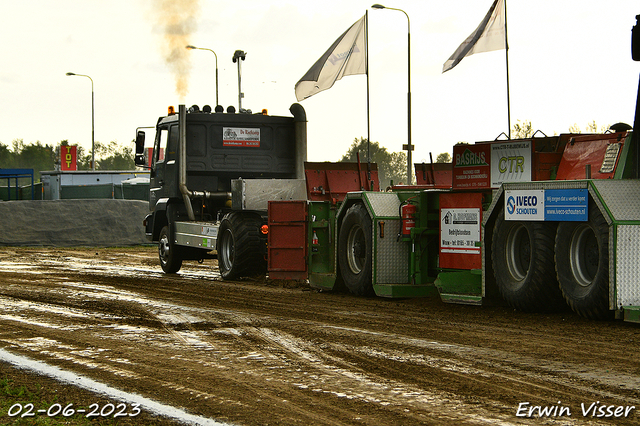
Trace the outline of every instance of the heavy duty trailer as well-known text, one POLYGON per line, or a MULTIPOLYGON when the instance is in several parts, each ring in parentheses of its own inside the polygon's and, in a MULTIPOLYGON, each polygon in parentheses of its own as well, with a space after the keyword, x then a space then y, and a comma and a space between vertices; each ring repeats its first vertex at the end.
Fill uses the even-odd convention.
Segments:
POLYGON ((618 124, 608 133, 597 135, 564 134, 560 136, 485 142, 454 147, 453 163, 448 165, 416 165, 416 175, 423 178, 418 186, 394 186, 392 191, 360 190, 362 179, 343 179, 348 172, 331 163, 306 163, 307 201, 269 201, 269 274, 274 278, 308 279, 313 288, 332 290, 343 286, 356 295, 376 295, 386 297, 416 297, 439 293, 444 302, 473 304, 504 303, 524 311, 547 311, 561 309, 567 304, 577 313, 588 318, 603 319, 617 315, 629 321, 637 321, 640 310, 640 274, 636 261, 640 244, 640 180, 631 178, 635 172, 635 140, 629 126, 618 124))
MULTIPOLYGON (((413 297, 438 292, 443 301, 468 304, 505 303, 524 311, 546 311, 562 309, 567 305, 580 315, 593 319, 622 318, 627 321, 640 322, 640 268, 638 264, 640 240, 640 152, 637 131, 619 122, 604 134, 590 135, 568 134, 456 145, 453 149, 453 161, 450 165, 416 164, 417 186, 394 186, 390 192, 340 188, 338 182, 324 177, 339 172, 324 164, 321 170, 309 163, 306 171, 307 201, 270 202, 270 241, 282 241, 281 236, 286 233, 290 239, 278 249, 288 246, 288 265, 274 257, 269 264, 270 273, 279 278, 307 278, 312 286, 329 290, 344 286, 354 294, 390 297, 413 297), (288 231, 287 226, 296 226, 301 230, 296 234, 288 231), (295 265, 290 261, 295 258, 302 259, 295 265)), ((637 24, 633 31, 632 51, 634 60, 640 60, 640 31, 637 24)), ((640 85, 634 127, 639 127, 640 85)))

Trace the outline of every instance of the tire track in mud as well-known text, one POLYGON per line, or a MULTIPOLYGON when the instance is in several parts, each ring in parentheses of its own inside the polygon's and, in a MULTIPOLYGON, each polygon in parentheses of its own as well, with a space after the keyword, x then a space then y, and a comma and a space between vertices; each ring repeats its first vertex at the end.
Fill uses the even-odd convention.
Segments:
MULTIPOLYGON (((516 325, 501 317, 491 321, 490 315, 505 315, 509 311, 475 310, 477 318, 469 319, 463 314, 470 309, 428 305, 426 310, 419 301, 394 302, 309 292, 305 288, 283 289, 263 282, 241 283, 219 282, 199 266, 180 275, 166 276, 145 265, 149 258, 141 255, 115 273, 123 257, 114 256, 106 261, 75 253, 52 256, 27 256, 17 268, 0 266, 4 283, 0 284, 0 306, 10 305, 18 311, 0 316, 0 324, 12 324, 0 332, 0 341, 17 347, 23 353, 34 353, 39 344, 47 350, 38 356, 89 374, 103 371, 107 380, 131 389, 141 385, 150 395, 167 395, 204 413, 239 419, 275 415, 284 424, 341 424, 359 421, 372 424, 401 424, 522 423, 514 414, 518 401, 533 400, 548 404, 605 399, 621 404, 639 404, 640 364, 624 354, 639 348, 636 329, 570 320, 569 327, 550 327, 550 321, 525 315, 510 314, 525 321, 516 325), (610 330, 629 339, 631 347, 614 348, 606 338, 593 341, 591 353, 580 354, 584 337, 571 333, 584 324, 590 334, 610 330), (549 359, 560 342, 575 355, 549 359), (597 366, 593 360, 600 357, 618 364, 597 366), (513 344, 525 336, 529 339, 516 348, 513 344)), ((535 419, 548 424, 572 423, 574 419, 535 419)), ((635 416, 626 423, 639 423, 635 416)))
MULTIPOLYGON (((562 384, 567 387, 566 381, 570 382, 568 386, 575 386, 574 379, 591 381, 603 386, 634 390, 640 388, 640 380, 637 374, 630 374, 626 373, 612 374, 605 369, 595 369, 580 363, 574 365, 565 362, 531 357, 522 355, 522 351, 518 352, 493 351, 488 348, 474 347, 454 344, 439 345, 434 341, 434 346, 439 349, 446 348, 456 348, 447 352, 453 352, 460 356, 464 353, 468 352, 464 357, 469 360, 491 360, 491 363, 485 362, 489 367, 499 361, 504 370, 521 370, 525 367, 531 377, 537 374, 554 372, 558 374, 563 372, 568 377, 563 380, 556 378, 553 385, 562 384)), ((560 340, 568 349, 571 344, 578 344, 582 343, 583 338, 579 337, 569 339, 564 335, 554 338, 548 331, 542 332, 533 332, 523 331, 522 334, 529 334, 532 341, 543 341, 545 345, 554 348, 553 343, 545 343, 549 341, 560 340)), ((589 342, 588 347, 595 352, 598 346, 610 353, 617 349, 609 343, 599 342, 593 343, 589 342)), ((638 402, 637 395, 633 396, 629 394, 604 394, 609 397, 626 398, 634 397, 633 402, 638 402)), ((478 333, 484 328, 488 329, 491 334, 495 334, 494 326, 484 327, 478 324, 474 333, 478 333)), ((383 323, 385 319, 380 319, 376 324, 374 320, 369 321, 369 325, 377 325, 383 323)), ((596 389, 585 388, 584 390, 593 393, 600 391, 596 389)), ((272 307, 280 304, 280 302, 268 303, 272 307)), ((425 347, 425 342, 417 340, 421 347, 425 347)), ((365 330, 351 330, 367 334, 365 330)), ((392 342, 381 342, 384 343, 400 343, 397 339, 392 342)), ((628 359, 628 352, 626 357, 621 355, 621 359, 628 359)), ((460 327, 458 323, 451 327, 460 327)), ((399 322, 403 322, 400 314, 399 322)), ((411 339, 410 335, 405 338, 411 339)), ((375 314, 374 318, 380 316, 375 314)), ((376 333, 369 333, 370 336, 376 333)), ((399 334, 394 332, 394 336, 399 334)))
MULTIPOLYGON (((509 394, 517 393, 521 399, 540 400, 542 394, 553 395, 552 399, 558 398, 566 401, 591 394, 594 399, 606 397, 620 403, 631 403, 640 405, 640 399, 626 392, 616 393, 616 388, 605 379, 591 376, 586 379, 577 379, 582 369, 568 368, 556 371, 550 366, 540 369, 537 360, 516 358, 500 351, 488 351, 456 346, 442 351, 441 345, 436 342, 429 342, 428 346, 437 345, 437 349, 430 355, 419 351, 426 345, 420 344, 402 351, 393 352, 370 348, 371 346, 384 347, 384 341, 376 345, 369 342, 368 346, 358 346, 342 344, 333 344, 333 349, 338 352, 347 354, 366 369, 373 369, 371 365, 376 363, 375 359, 393 360, 397 363, 396 367, 388 366, 387 370, 393 370, 394 374, 404 376, 416 382, 433 384, 412 375, 410 367, 425 366, 435 370, 439 370, 442 374, 455 376, 459 382, 466 382, 464 386, 468 386, 471 381, 498 390, 508 391, 509 394), (600 388, 603 383, 613 390, 607 391, 600 388), (411 355, 412 350, 417 352, 411 355)), ((398 336, 393 336, 385 342, 390 346, 398 343, 398 336)), ((631 383, 625 383, 625 388, 631 388, 638 377, 628 377, 631 383)), ((444 379, 448 387, 456 381, 444 379)))
MULTIPOLYGON (((155 304, 148 300, 131 294, 111 294, 107 286, 88 286, 84 284, 80 285, 82 289, 75 283, 60 286, 61 288, 70 287, 76 289, 74 297, 80 300, 88 299, 114 299, 123 298, 129 301, 135 298, 137 302, 144 304, 147 310, 152 309, 159 313, 150 313, 158 322, 160 328, 171 335, 178 344, 189 347, 191 343, 182 336, 183 332, 174 330, 175 328, 182 329, 182 325, 187 324, 190 332, 199 332, 192 324, 204 322, 190 313, 188 317, 175 311, 188 312, 189 310, 173 305, 155 304)), ((3 339, 7 343, 20 345, 23 349, 37 351, 45 357, 51 357, 58 361, 65 361, 91 368, 98 368, 102 370, 122 377, 133 378, 137 380, 154 380, 164 387, 200 397, 210 398, 214 396, 197 389, 187 386, 183 383, 168 381, 159 381, 155 378, 134 373, 132 369, 125 372, 121 370, 117 371, 95 362, 88 362, 84 359, 70 354, 81 351, 78 346, 61 345, 55 340, 32 342, 27 339, 13 340, 3 339)), ((331 418, 336 418, 336 408, 327 402, 325 410, 311 410, 300 408, 293 408, 297 418, 307 418, 311 423, 328 424, 338 424, 342 421, 349 419, 349 412, 342 410, 341 421, 337 422, 326 416, 320 416, 317 412, 332 412, 331 418)), ((261 391, 254 386, 246 384, 234 379, 236 383, 244 387, 246 392, 257 394, 261 398, 274 404, 278 404, 280 398, 273 396, 273 390, 261 391)), ((53 309, 43 305, 39 310, 62 316, 69 312, 57 307, 53 309)), ((223 318, 221 322, 230 323, 229 316, 235 324, 240 316, 232 314, 224 313, 223 318)), ((40 323, 36 325, 55 329, 59 327, 51 324, 40 323)), ((76 313, 73 317, 84 317, 75 309, 76 313)), ((258 346, 250 344, 251 349, 258 350, 258 346)), ((244 338, 243 343, 247 344, 250 340, 244 338)), ((286 404, 288 409, 292 409, 291 404, 286 404)), ((308 400, 300 406, 308 405, 308 400)), ((238 356, 239 360, 247 356, 238 356)), ((187 362, 189 357, 183 356, 187 362)), ((241 333, 231 333, 235 336, 241 333)), ((29 298, 35 301, 36 297, 29 298)), ((213 318, 207 318, 212 322, 213 318)))
MULTIPOLYGON (((411 357, 406 350, 395 354, 378 350, 368 350, 366 346, 350 345, 331 343, 325 344, 338 356, 327 356, 327 350, 320 354, 334 362, 342 356, 341 362, 351 371, 369 372, 382 370, 387 373, 392 371, 394 376, 407 378, 409 383, 419 383, 423 389, 439 388, 439 384, 425 379, 419 379, 419 375, 403 371, 408 366, 418 367, 425 364, 429 367, 442 373, 456 376, 463 387, 469 387, 468 382, 476 381, 488 388, 508 391, 508 393, 518 395, 520 400, 540 400, 542 394, 553 395, 550 400, 578 401, 588 395, 595 401, 603 396, 614 400, 609 402, 640 404, 639 399, 626 393, 618 393, 598 389, 600 384, 611 385, 604 371, 596 373, 606 376, 600 380, 592 375, 577 382, 575 376, 581 375, 580 368, 562 368, 558 375, 552 372, 554 366, 546 366, 543 377, 538 377, 535 372, 537 365, 529 359, 517 359, 505 353, 452 345, 408 339, 415 344, 413 348, 417 353, 411 357), (425 362, 425 353, 419 351, 425 347, 436 348, 435 355, 425 362), (478 360, 487 355, 486 359, 492 359, 491 363, 478 360), (380 360, 386 361, 384 367, 379 364, 380 360), (394 360, 396 365, 388 362, 394 360), (460 353, 465 355, 461 360, 460 353), (448 353, 448 357, 441 354, 448 353)), ((369 345, 379 347, 393 346, 401 343, 407 346, 407 341, 401 336, 384 335, 384 342, 373 343, 369 341, 369 345)), ((631 380, 626 383, 626 388, 633 388, 637 377, 623 377, 631 380)), ((441 378, 449 388, 454 381, 441 378)), ((351 330, 357 333, 371 334, 364 330, 351 330)), ((318 325, 319 329, 324 327, 333 328, 329 326, 318 325)), ((313 351, 313 347, 307 347, 306 350, 313 351)), ((413 368, 417 372, 422 370, 413 368)))
MULTIPOLYGON (((294 363, 298 370, 304 370, 321 382, 320 389, 312 389, 312 392, 320 391, 343 397, 364 399, 368 402, 391 404, 380 400, 380 396, 363 389, 354 389, 353 378, 357 378, 356 383, 364 381, 365 387, 375 388, 380 386, 379 382, 368 379, 365 371, 351 371, 348 364, 340 368, 320 362, 328 357, 303 341, 293 342, 293 338, 284 336, 269 329, 259 329, 249 325, 255 321, 245 315, 232 312, 215 312, 227 325, 232 324, 240 331, 231 335, 237 339, 242 336, 241 343, 248 348, 248 355, 237 354, 238 361, 258 352, 261 358, 283 360, 282 354, 274 355, 274 348, 279 352, 285 352, 284 364, 267 368, 291 368, 291 358, 296 358, 294 363), (326 391, 321 388, 338 379, 338 390, 326 391), (348 371, 351 380, 343 379, 348 371), (312 356, 309 351, 315 352, 317 356, 312 356)), ((191 324, 206 322, 210 324, 215 322, 217 318, 197 316, 200 312, 174 305, 154 304, 142 298, 138 298, 138 302, 161 313, 151 313, 162 325, 162 330, 168 331, 181 346, 189 346, 188 340, 172 329, 189 323, 189 331, 199 333, 191 324), (188 312, 188 317, 180 312, 188 312)), ((36 346, 24 341, 7 341, 12 344, 21 343, 23 348, 37 350, 43 355, 91 368, 99 368, 112 374, 127 378, 153 380, 153 377, 141 375, 130 370, 115 369, 94 362, 88 363, 83 357, 73 356, 81 349, 73 346, 59 346, 55 340, 44 342, 38 341, 36 346), (61 349, 67 349, 69 353, 61 353, 61 349)), ((114 298, 106 286, 100 286, 98 294, 91 293, 97 289, 82 285, 83 289, 76 292, 74 297, 79 299, 94 298, 114 298)), ((212 395, 184 385, 165 381, 162 385, 178 391, 185 391, 200 397, 211 397, 212 395)), ((329 419, 319 418, 317 414, 309 415, 308 410, 293 409, 297 412, 298 417, 302 415, 317 422, 326 423, 329 419)), ((299 377, 292 380, 283 381, 288 391, 290 387, 305 389, 313 386, 299 384, 299 377)), ((278 403, 278 398, 272 397, 273 391, 260 392, 252 385, 252 393, 258 393, 262 398, 271 399, 273 403, 278 403)), ((254 367, 247 372, 264 380, 264 369, 254 367)), ((325 407, 333 412, 332 416, 336 416, 336 408, 330 401, 325 407)), ((123 294, 119 292, 119 296, 130 302, 134 297, 130 294, 123 294)), ((417 394, 419 390, 413 389, 402 392, 417 394)), ((397 390, 404 385, 397 383, 393 387, 397 390)), ((65 315, 58 307, 54 313, 65 315)), ((77 283, 72 283, 71 288, 77 287, 77 283)), ((425 421, 421 416, 415 420, 425 421)), ((430 402, 434 401, 434 397, 429 397, 430 402)), ((76 313, 74 317, 83 316, 76 313)), ((46 306, 40 309, 47 311, 46 306)), ((411 412, 411 417, 417 416, 411 412)), ((338 361, 332 357, 331 361, 338 361)))
MULTIPOLYGON (((437 342, 420 340, 409 338, 404 339, 394 335, 381 344, 395 344, 413 341, 420 350, 426 347, 434 347, 441 353, 443 348, 458 358, 462 356, 469 363, 473 362, 478 363, 478 359, 492 360, 480 362, 486 370, 480 370, 475 375, 484 375, 490 378, 479 382, 495 387, 495 378, 501 379, 506 382, 505 389, 510 389, 513 393, 513 386, 528 386, 528 391, 518 390, 518 394, 523 397, 540 399, 539 392, 553 393, 551 400, 567 397, 573 400, 578 401, 587 395, 595 400, 604 397, 611 398, 622 403, 636 403, 640 402, 637 397, 627 393, 618 393, 597 389, 601 386, 610 387, 618 386, 623 383, 625 389, 637 389, 638 377, 629 375, 612 375, 604 370, 586 373, 583 365, 571 366, 558 362, 546 362, 546 366, 540 363, 540 359, 532 358, 525 358, 502 351, 475 348, 450 344, 444 345, 437 342), (588 385, 579 385, 576 381, 588 382, 588 385), (541 374, 547 376, 543 378, 537 377, 541 374), (561 386, 564 390, 560 390, 557 386, 561 386)), ((470 379, 468 375, 453 372, 466 381, 470 379)), ((355 333, 373 334, 364 330, 351 329, 355 333)), ((310 323, 306 322, 305 327, 308 333, 310 323)), ((353 353, 355 348, 351 347, 348 352, 353 353)), ((439 353, 439 359, 446 359, 439 353)), ((331 329, 332 326, 320 325, 331 329)), ((445 362, 453 362, 451 358, 445 362)), ((472 380, 478 380, 476 376, 472 380)))
MULTIPOLYGON (((268 384, 271 389, 267 392, 257 391, 255 386, 251 386, 251 391, 271 400, 275 405, 281 405, 281 400, 272 396, 276 390, 291 392, 291 388, 330 395, 351 400, 361 400, 381 407, 385 412, 392 411, 403 419, 404 424, 415 422, 420 424, 439 421, 419 405, 456 406, 456 412, 449 413, 450 419, 460 422, 475 423, 474 416, 481 424, 488 419, 506 422, 508 417, 500 418, 489 412, 477 415, 478 407, 472 409, 453 395, 447 395, 443 392, 428 392, 418 387, 370 373, 341 357, 330 355, 313 343, 270 328, 250 326, 252 320, 237 312, 224 312, 225 323, 236 322, 234 337, 247 354, 236 353, 236 362, 245 359, 251 359, 251 363, 242 369, 242 373, 253 375, 255 381, 268 384), (286 377, 279 373, 287 370, 286 377)), ((317 415, 309 416, 308 410, 299 408, 295 401, 299 399, 299 392, 294 392, 292 404, 287 404, 288 408, 294 411, 298 417, 303 416, 315 422, 320 420, 317 415)), ((347 418, 348 412, 336 407, 330 400, 325 406, 332 418, 340 417, 347 418), (341 417, 336 415, 342 411, 341 417)), ((206 316, 203 321, 212 322, 212 318, 206 316)), ((208 341, 212 338, 204 336, 208 341)), ((329 419, 323 418, 323 423, 329 419)))
MULTIPOLYGON (((365 380, 366 387, 379 388, 381 383, 367 378, 367 373, 361 370, 354 372, 348 369, 353 365, 338 367, 332 363, 344 363, 338 358, 326 354, 310 343, 268 328, 253 326, 257 318, 237 312, 223 311, 214 311, 215 319, 209 311, 199 319, 198 323, 212 324, 217 320, 236 331, 230 335, 239 344, 234 346, 236 365, 243 360, 251 361, 248 366, 240 365, 243 374, 248 374, 261 383, 260 387, 267 386, 269 390, 263 391, 251 384, 249 391, 275 404, 293 411, 299 419, 306 419, 314 424, 339 424, 350 419, 350 412, 337 407, 332 400, 317 405, 313 413, 303 407, 308 406, 311 397, 302 396, 300 390, 316 393, 321 392, 330 396, 355 400, 361 399, 367 402, 381 405, 383 411, 388 411, 392 404, 364 388, 354 390, 354 377, 356 384, 365 380), (284 406, 281 397, 273 397, 279 391, 290 393, 284 406), (313 377, 315 385, 305 385, 309 377, 313 377), (318 416, 318 412, 332 413, 328 416, 318 416), (286 377, 279 373, 284 370, 288 371, 286 377), (326 390, 327 383, 331 383, 330 390, 326 390)), ((406 425, 410 419, 420 425, 426 420, 424 415, 404 412, 400 415, 406 425)), ((201 328, 195 329, 192 324, 179 314, 173 313, 173 317, 184 320, 183 324, 193 332, 202 333, 201 328)), ((237 382, 237 369, 228 380, 237 382)), ((202 338, 216 344, 210 336, 203 334, 202 338)), ((405 392, 420 393, 417 389, 405 392)), ((401 388, 402 384, 396 384, 395 389, 401 388)), ((461 420, 462 415, 453 416, 461 420)), ((195 312, 189 312, 192 319, 195 312)), ((178 324, 169 324, 167 328, 178 324)), ((241 382, 240 386, 249 386, 241 382)))
MULTIPOLYGON (((635 391, 640 388, 640 376, 627 374, 613 374, 604 369, 586 372, 582 364, 572 365, 552 360, 546 360, 541 366, 539 358, 527 357, 501 350, 440 342, 387 333, 374 332, 367 330, 351 328, 350 339, 354 334, 366 336, 370 339, 377 339, 380 347, 399 345, 404 345, 417 351, 424 350, 430 350, 434 352, 438 359, 453 363, 457 360, 462 360, 474 370, 482 371, 477 364, 485 367, 496 368, 509 372, 533 376, 542 373, 552 376, 561 376, 554 380, 554 384, 568 384, 561 382, 572 381, 571 386, 575 387, 574 380, 590 381, 596 386, 605 386, 626 391, 635 391), (566 376, 568 380, 562 380, 562 376, 566 376)), ((344 330, 344 328, 325 325, 323 327, 344 330)), ((636 395, 632 402, 640 404, 640 399, 636 395)), ((611 393, 609 397, 620 396, 611 393)), ((624 396, 629 399, 629 394, 624 396)), ((590 392, 596 392, 595 388, 590 392)))

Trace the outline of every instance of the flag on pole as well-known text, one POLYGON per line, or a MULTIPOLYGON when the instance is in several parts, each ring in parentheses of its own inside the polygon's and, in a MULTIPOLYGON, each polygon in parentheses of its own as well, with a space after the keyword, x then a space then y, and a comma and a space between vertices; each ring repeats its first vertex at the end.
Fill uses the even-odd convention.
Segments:
POLYGON ((362 74, 366 74, 366 57, 365 36, 366 14, 340 36, 325 53, 307 72, 295 85, 296 99, 300 101, 320 92, 331 88, 335 82, 344 76, 362 74))
POLYGON ((443 73, 455 67, 464 57, 483 52, 505 49, 506 45, 504 7, 504 0, 495 0, 489 11, 483 20, 473 33, 463 42, 453 54, 444 64, 443 69, 443 73))

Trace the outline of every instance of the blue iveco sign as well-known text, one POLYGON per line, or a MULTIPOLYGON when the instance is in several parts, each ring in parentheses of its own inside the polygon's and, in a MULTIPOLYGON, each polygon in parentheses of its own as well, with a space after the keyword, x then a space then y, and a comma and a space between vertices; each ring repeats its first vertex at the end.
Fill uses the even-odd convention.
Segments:
POLYGON ((546 189, 544 190, 505 190, 505 220, 538 221, 588 221, 588 194, 586 189, 546 189))

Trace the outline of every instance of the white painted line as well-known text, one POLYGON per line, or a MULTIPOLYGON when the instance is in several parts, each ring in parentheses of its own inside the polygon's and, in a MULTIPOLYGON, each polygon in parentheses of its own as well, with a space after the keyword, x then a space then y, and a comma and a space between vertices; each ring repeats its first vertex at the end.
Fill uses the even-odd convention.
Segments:
POLYGON ((139 404, 140 408, 161 416, 169 417, 188 424, 208 426, 229 426, 229 423, 223 423, 207 418, 190 414, 180 409, 160 403, 133 393, 122 391, 91 379, 47 364, 43 362, 23 356, 13 354, 5 350, 0 348, 0 361, 4 361, 14 365, 18 368, 30 370, 38 374, 45 375, 68 384, 82 388, 92 392, 100 393, 112 398, 131 404, 139 404))

